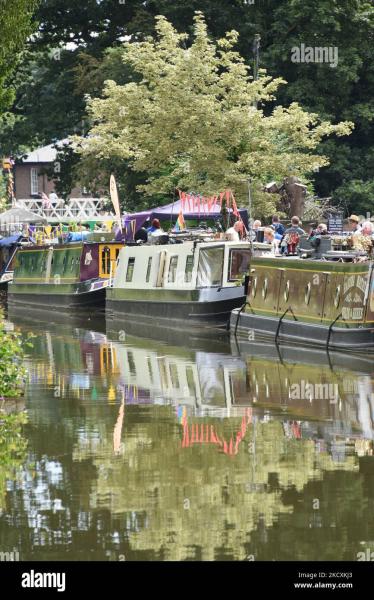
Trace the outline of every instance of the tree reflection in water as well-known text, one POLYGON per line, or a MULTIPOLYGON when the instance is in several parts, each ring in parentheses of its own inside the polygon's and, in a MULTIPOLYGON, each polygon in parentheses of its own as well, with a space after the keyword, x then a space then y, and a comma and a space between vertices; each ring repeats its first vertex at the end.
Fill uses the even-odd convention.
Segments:
POLYGON ((25 558, 52 559, 200 560, 229 559, 281 560, 356 559, 356 554, 374 539, 374 524, 371 517, 374 508, 373 449, 372 372, 344 367, 330 371, 329 367, 246 354, 238 355, 228 349, 194 350, 128 336, 123 344, 102 333, 49 325, 47 332, 32 326, 36 336, 29 360, 30 379, 27 400, 31 425, 28 429, 29 454, 15 483, 8 487, 6 508, 0 520, 0 540, 11 545, 18 535, 25 558), (303 377, 310 383, 327 382, 338 386, 340 396, 336 403, 308 398, 290 399, 289 389, 303 377))

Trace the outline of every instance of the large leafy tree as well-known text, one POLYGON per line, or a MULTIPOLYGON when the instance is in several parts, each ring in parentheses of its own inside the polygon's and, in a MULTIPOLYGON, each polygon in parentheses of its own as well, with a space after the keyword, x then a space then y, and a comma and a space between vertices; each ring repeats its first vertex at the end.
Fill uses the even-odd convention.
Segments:
MULTIPOLYGON (((5 112, 13 102, 15 95, 15 87, 12 82, 11 78, 20 59, 21 52, 23 48, 27 38, 33 30, 33 26, 31 21, 33 13, 39 0, 14 0, 10 3, 5 0, 0 0, 0 128, 2 123, 13 122, 13 115, 7 115, 5 112)), ((3 207, 5 200, 5 195, 4 190, 6 186, 2 172, 0 167, 0 206, 3 207)), ((0 142, 0 158, 6 151, 0 142)))
POLYGON ((38 0, 14 0, 11 2, 4 0, 0 0, 0 114, 9 104, 13 97, 13 88, 9 83, 9 79, 16 66, 22 49, 27 38, 33 30, 31 20, 32 16, 38 2, 38 0))
MULTIPOLYGON (((255 32, 261 35, 260 63, 271 76, 282 77, 290 84, 277 91, 277 101, 286 106, 295 100, 304 108, 334 122, 347 119, 356 122, 353 134, 346 138, 332 138, 322 143, 320 151, 330 157, 330 165, 315 175, 315 188, 320 195, 342 200, 352 209, 374 211, 372 174, 374 165, 373 127, 374 49, 374 6, 369 0, 257 0, 253 4, 242 0, 128 0, 124 3, 114 0, 88 0, 82 4, 71 0, 41 0, 36 16, 40 28, 30 47, 31 53, 23 60, 16 84, 18 90, 11 117, 0 128, 0 145, 16 151, 46 143, 84 129, 85 108, 84 93, 99 97, 105 78, 124 83, 128 74, 121 66, 117 49, 126 35, 137 42, 154 33, 155 15, 165 15, 178 30, 191 34, 185 43, 190 45, 194 11, 200 10, 204 13, 210 34, 217 40, 228 30, 235 29, 240 33, 237 49, 249 65, 253 64, 252 44, 255 32), (339 63, 334 70, 327 64, 294 63, 290 60, 292 47, 301 45, 338 47, 339 63)), ((139 202, 130 172, 122 166, 118 174, 126 185, 127 196, 135 203, 139 202)), ((62 187, 68 187, 71 176, 69 160, 60 175, 62 187)))
MULTIPOLYGON (((238 36, 234 30, 216 43, 210 39, 203 16, 199 13, 194 18, 195 24, 192 44, 186 48, 187 34, 179 34, 164 17, 158 17, 156 27, 157 37, 143 42, 127 42, 124 46, 123 59, 139 76, 139 80, 123 85, 108 81, 105 87, 104 98, 91 99, 88 112, 94 124, 87 138, 81 139, 80 152, 92 163, 93 158, 97 161, 96 172, 100 167, 100 161, 113 157, 129 162, 133 171, 147 174, 147 181, 138 188, 151 196, 159 192, 171 193, 177 188, 188 190, 193 189, 209 195, 230 187, 242 202, 245 198, 248 178, 258 183, 257 189, 270 179, 279 179, 291 175, 306 178, 318 168, 328 164, 327 158, 316 151, 321 140, 332 133, 343 135, 350 133, 351 123, 333 125, 327 121, 320 121, 316 114, 305 112, 294 102, 287 109, 277 104, 267 116, 263 108, 266 103, 275 101, 274 94, 283 82, 280 78, 274 79, 263 73, 256 82, 252 79, 242 57, 234 49, 238 36)), ((264 214, 266 207, 257 207, 264 214)))

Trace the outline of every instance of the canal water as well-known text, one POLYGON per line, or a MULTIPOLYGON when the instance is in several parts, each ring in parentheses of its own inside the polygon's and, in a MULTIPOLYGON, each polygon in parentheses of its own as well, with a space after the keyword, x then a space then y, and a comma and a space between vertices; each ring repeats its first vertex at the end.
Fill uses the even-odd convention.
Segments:
POLYGON ((24 399, 14 406, 15 411, 25 408, 29 419, 23 430, 21 450, 13 464, 0 464, 0 550, 18 552, 20 560, 103 560, 114 561, 155 560, 366 560, 374 550, 374 366, 369 356, 351 356, 250 342, 241 346, 224 335, 179 334, 135 325, 61 319, 9 314, 6 328, 32 336, 32 347, 27 350, 27 381, 24 399))

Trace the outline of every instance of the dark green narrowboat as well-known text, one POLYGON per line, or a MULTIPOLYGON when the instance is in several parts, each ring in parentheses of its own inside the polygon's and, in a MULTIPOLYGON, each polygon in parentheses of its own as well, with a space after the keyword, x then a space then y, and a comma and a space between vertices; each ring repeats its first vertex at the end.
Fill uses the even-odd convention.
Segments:
POLYGON ((115 242, 79 242, 75 243, 38 246, 32 245, 23 247, 18 250, 15 261, 13 282, 9 285, 8 294, 8 304, 14 307, 19 306, 40 309, 50 308, 60 310, 69 310, 73 308, 105 307, 105 290, 111 283, 114 272, 119 251, 123 244, 115 242))
POLYGON ((251 262, 249 277, 248 293, 245 305, 233 311, 231 317, 231 331, 234 335, 255 342, 271 337, 273 340, 351 350, 367 350, 374 351, 374 278, 373 259, 346 262, 343 254, 340 260, 337 256, 334 260, 316 260, 293 257, 283 258, 254 257, 251 262))

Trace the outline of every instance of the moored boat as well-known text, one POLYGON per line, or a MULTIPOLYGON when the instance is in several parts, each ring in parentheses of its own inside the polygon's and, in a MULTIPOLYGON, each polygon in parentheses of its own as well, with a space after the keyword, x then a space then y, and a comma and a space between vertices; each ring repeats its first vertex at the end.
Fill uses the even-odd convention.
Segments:
POLYGON ((348 350, 367 350, 374 351, 374 277, 373 260, 357 255, 330 251, 319 260, 294 257, 283 258, 255 257, 251 262, 249 288, 246 303, 239 309, 233 311, 231 318, 231 330, 234 335, 254 342, 271 337, 274 340, 348 350))
POLYGON ((31 245, 20 248, 17 253, 14 268, 14 277, 8 291, 8 304, 36 309, 43 309, 47 306, 54 309, 69 310, 73 308, 103 308, 105 304, 105 291, 112 281, 118 254, 123 245, 117 242, 107 241, 93 242, 85 241, 54 245, 31 245))
POLYGON ((183 329, 193 326, 208 326, 221 327, 227 325, 231 310, 242 305, 245 298, 245 292, 242 277, 248 270, 251 255, 250 244, 246 242, 231 242, 220 240, 201 241, 197 240, 187 240, 182 243, 146 244, 139 246, 126 246, 120 251, 112 288, 108 290, 106 304, 108 313, 116 318, 120 316, 125 320, 139 320, 144 324, 154 324, 183 329))
POLYGON ((0 242, 0 290, 6 291, 9 282, 13 280, 13 275, 15 258, 18 247, 24 237, 20 234, 18 234, 13 236, 1 239, 0 242))

